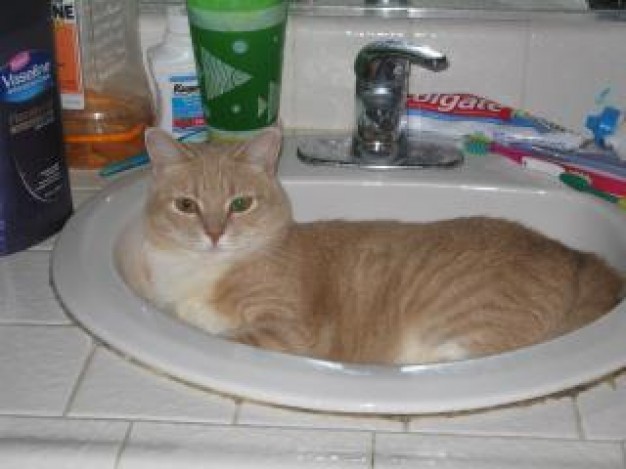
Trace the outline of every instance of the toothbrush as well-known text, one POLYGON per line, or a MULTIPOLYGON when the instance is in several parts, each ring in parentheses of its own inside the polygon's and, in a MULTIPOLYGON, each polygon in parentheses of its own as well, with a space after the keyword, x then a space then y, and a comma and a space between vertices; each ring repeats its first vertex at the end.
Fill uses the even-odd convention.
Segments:
MULTIPOLYGON (((120 161, 113 162, 106 165, 99 171, 99 175, 103 177, 107 177, 118 173, 127 170, 142 166, 149 163, 149 157, 147 152, 143 152, 120 161)), ((188 141, 192 141, 196 139, 198 135, 201 135, 207 132, 203 129, 199 129, 191 132, 183 136, 178 138, 178 140, 183 142, 188 141)))
POLYGON ((99 171, 99 175, 103 177, 108 177, 123 171, 134 168, 142 166, 149 162, 149 156, 145 151, 136 155, 130 157, 123 160, 110 163, 106 165, 99 171))
POLYGON ((534 145, 510 145, 499 142, 487 142, 472 136, 466 140, 465 149, 471 154, 485 154, 489 152, 496 153, 530 169, 536 169, 558 177, 561 172, 567 172, 585 175, 592 187, 605 193, 613 194, 621 198, 626 198, 626 165, 609 153, 598 153, 586 151, 574 152, 562 152, 534 145), (551 166, 546 166, 544 162, 551 166))
POLYGON ((591 194, 601 198, 609 202, 617 204, 621 209, 626 209, 626 198, 617 197, 594 188, 584 177, 576 174, 564 172, 559 177, 560 180, 568 186, 578 191, 591 194))
MULTIPOLYGON (((534 153, 493 141, 491 141, 486 147, 485 151, 497 154, 506 158, 522 166, 527 169, 543 173, 553 177, 558 178, 561 173, 565 172, 565 168, 559 164, 539 158, 534 157, 534 153)), ((475 154, 480 152, 480 146, 484 143, 479 140, 469 142, 470 147, 475 154)))

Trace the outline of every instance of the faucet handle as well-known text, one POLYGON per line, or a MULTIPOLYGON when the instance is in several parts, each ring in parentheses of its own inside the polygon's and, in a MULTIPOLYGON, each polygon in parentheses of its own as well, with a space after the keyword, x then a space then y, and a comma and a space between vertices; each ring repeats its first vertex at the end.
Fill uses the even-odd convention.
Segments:
POLYGON ((375 80, 397 79, 399 74, 408 74, 409 68, 404 66, 398 70, 397 61, 399 59, 435 72, 445 70, 448 66, 447 57, 429 46, 413 44, 398 40, 384 40, 370 43, 364 46, 356 56, 354 68, 357 79, 375 80))

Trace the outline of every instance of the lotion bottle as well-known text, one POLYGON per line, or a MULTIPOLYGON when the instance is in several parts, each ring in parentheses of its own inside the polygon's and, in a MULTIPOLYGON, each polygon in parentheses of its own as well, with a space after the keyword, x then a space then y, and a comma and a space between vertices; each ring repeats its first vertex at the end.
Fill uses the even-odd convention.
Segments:
POLYGON ((162 42, 148 49, 147 54, 149 71, 155 93, 157 116, 157 126, 169 132, 176 138, 180 140, 189 140, 195 135, 202 134, 206 127, 202 106, 187 14, 184 6, 172 6, 167 9, 167 26, 162 42))

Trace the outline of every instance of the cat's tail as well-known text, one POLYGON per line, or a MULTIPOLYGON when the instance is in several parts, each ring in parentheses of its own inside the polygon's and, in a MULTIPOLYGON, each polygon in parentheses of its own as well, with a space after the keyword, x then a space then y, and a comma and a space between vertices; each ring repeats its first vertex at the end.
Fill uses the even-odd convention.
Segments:
POLYGON ((626 298, 626 275, 617 271, 596 255, 584 253, 580 255, 578 273, 575 287, 576 292, 568 320, 568 329, 573 330, 589 323, 608 312, 618 304, 622 299, 626 298))

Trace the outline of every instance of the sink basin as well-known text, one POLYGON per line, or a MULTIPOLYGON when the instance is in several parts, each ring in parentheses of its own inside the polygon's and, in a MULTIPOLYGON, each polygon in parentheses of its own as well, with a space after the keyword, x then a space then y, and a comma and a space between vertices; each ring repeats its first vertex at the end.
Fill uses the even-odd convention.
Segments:
MULTIPOLYGON (((626 366, 626 306, 624 302, 599 320, 575 332, 547 342, 489 357, 438 364, 403 366, 381 366, 345 364, 277 353, 233 343, 207 334, 161 312, 134 295, 115 268, 114 248, 126 224, 140 215, 147 185, 145 170, 120 178, 79 210, 62 231, 53 252, 52 277, 58 295, 70 315, 97 338, 124 355, 178 379, 224 393, 286 406, 324 411, 390 414, 437 413, 476 409, 517 402, 559 392, 605 376, 626 366)), ((526 171, 497 156, 469 157, 463 166, 452 169, 378 172, 359 169, 343 169, 304 165, 296 158, 296 137, 286 139, 278 172, 292 200, 296 219, 303 221, 325 218, 369 219, 378 218, 424 221, 471 215, 489 215, 518 220, 576 248, 597 252, 622 271, 626 271, 626 215, 616 207, 592 196, 575 192, 542 174, 526 171)))

